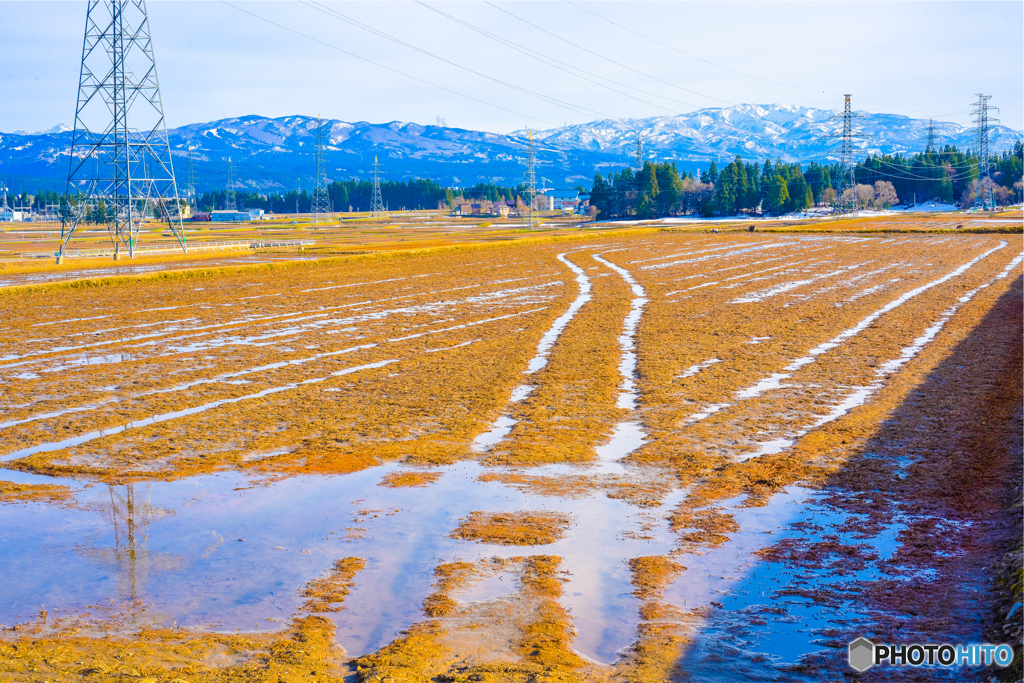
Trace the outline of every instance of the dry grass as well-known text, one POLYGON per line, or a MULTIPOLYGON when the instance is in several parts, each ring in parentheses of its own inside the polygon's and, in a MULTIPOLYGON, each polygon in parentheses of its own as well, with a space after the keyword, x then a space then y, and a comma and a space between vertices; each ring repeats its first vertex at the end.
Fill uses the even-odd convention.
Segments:
POLYGON ((552 543, 560 539, 571 524, 571 518, 565 515, 543 511, 503 513, 491 513, 474 511, 452 532, 451 537, 485 543, 510 546, 544 545, 552 543))
POLYGON ((302 592, 302 596, 308 598, 302 611, 318 613, 341 611, 341 604, 350 591, 355 575, 365 567, 365 559, 358 557, 346 557, 336 561, 329 576, 310 581, 302 592))
POLYGON ((56 485, 38 484, 21 484, 0 480, 0 502, 21 502, 33 500, 40 500, 51 502, 66 500, 71 497, 71 491, 69 487, 56 485))
POLYGON ((441 472, 419 471, 402 471, 386 474, 378 485, 392 488, 415 487, 425 487, 437 481, 441 476, 441 472))

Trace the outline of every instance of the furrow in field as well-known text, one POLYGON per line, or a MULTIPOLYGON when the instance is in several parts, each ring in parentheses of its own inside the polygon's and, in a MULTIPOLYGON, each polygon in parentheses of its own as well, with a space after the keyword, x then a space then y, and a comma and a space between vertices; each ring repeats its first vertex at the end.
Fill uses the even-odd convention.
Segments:
POLYGON ((831 339, 810 349, 806 355, 793 360, 783 368, 783 372, 773 373, 754 384, 735 392, 734 400, 745 400, 755 398, 766 392, 780 387, 783 381, 789 379, 794 372, 814 362, 820 356, 838 347, 861 333, 882 316, 898 308, 911 299, 928 290, 943 284, 956 277, 960 276, 980 261, 1006 246, 1006 242, 1002 241, 999 245, 987 251, 939 278, 907 292, 861 319, 857 324, 843 331, 831 339))
MULTIPOLYGON (((840 308, 825 297, 816 297, 789 307, 764 302, 756 305, 769 308, 771 314, 726 304, 726 294, 706 289, 703 295, 678 303, 666 303, 656 295, 661 286, 653 282, 654 294, 640 342, 640 361, 645 395, 651 396, 644 409, 644 419, 654 440, 631 457, 642 461, 671 462, 684 471, 701 472, 717 458, 700 446, 695 424, 713 417, 720 423, 741 392, 756 393, 768 388, 761 382, 794 362, 792 352, 808 341, 821 353, 838 337, 869 315, 868 325, 879 316, 878 309, 886 304, 879 290, 840 308), (723 360, 693 376, 677 377, 710 357, 723 360), (753 338, 770 338, 755 345, 747 344, 753 338)), ((921 249, 910 252, 916 262, 931 261, 889 288, 906 295, 929 277, 938 279, 963 265, 961 251, 921 249)), ((892 261, 896 255, 887 252, 886 246, 875 242, 866 246, 848 246, 837 252, 840 259, 859 262, 865 260, 892 261)), ((752 422, 736 426, 733 434, 748 439, 759 430, 752 422)), ((902 249, 897 258, 906 259, 909 253, 902 249)), ((723 434, 729 433, 729 427, 722 426, 723 434)))
MULTIPOLYGON (((648 302, 644 288, 639 284, 629 271, 596 254, 592 257, 614 271, 628 284, 633 295, 630 305, 630 310, 623 322, 623 332, 618 341, 621 352, 621 359, 619 369, 622 381, 616 403, 616 407, 633 413, 637 409, 636 373, 637 363, 635 338, 644 307, 648 302)), ((613 428, 610 440, 595 450, 602 462, 617 462, 642 445, 646 438, 646 432, 637 418, 618 422, 613 428)))
MULTIPOLYGON (((551 347, 546 365, 530 374, 530 385, 537 387, 526 398, 512 405, 509 416, 515 423, 505 439, 490 449, 490 462, 503 464, 533 464, 559 462, 586 462, 594 459, 594 449, 625 412, 615 404, 619 383, 619 356, 616 341, 621 334, 622 322, 629 313, 629 291, 619 278, 589 276, 590 294, 595 304, 581 307, 560 333, 557 344, 551 347)), ((581 267, 577 277, 586 277, 581 267)))
MULTIPOLYGON (((551 349, 556 343, 566 327, 585 304, 591 300, 591 287, 590 280, 582 269, 567 259, 564 252, 555 257, 575 274, 578 288, 577 296, 562 315, 557 318, 539 341, 535 355, 530 361, 524 374, 531 375, 546 367, 551 349)), ((487 451, 507 435, 516 421, 506 414, 508 405, 506 411, 493 421, 489 429, 477 436, 472 445, 474 451, 480 453, 487 451)), ((534 385, 522 384, 512 390, 508 404, 515 404, 525 399, 534 389, 534 385)))
MULTIPOLYGON (((192 355, 215 350, 221 354, 227 347, 256 347, 285 338, 304 337, 319 333, 334 334, 337 328, 354 330, 371 323, 379 325, 392 319, 410 323, 418 316, 428 325, 437 322, 430 317, 462 310, 460 316, 471 315, 475 309, 512 306, 519 307, 550 301, 552 294, 548 293, 561 287, 561 283, 556 281, 525 287, 507 288, 459 299, 441 300, 417 306, 380 310, 342 318, 319 316, 302 324, 243 336, 219 337, 177 346, 172 345, 173 340, 143 342, 133 347, 131 360, 138 366, 144 361, 151 364, 157 359, 179 354, 192 355), (145 354, 147 348, 155 349, 145 354)), ((37 373, 59 372, 63 387, 72 387, 78 378, 69 377, 66 371, 104 363, 120 364, 121 357, 118 353, 69 360, 64 364, 35 369, 37 373)), ((349 334, 351 339, 364 339, 378 335, 383 336, 392 335, 396 338, 422 336, 431 332, 417 333, 410 335, 395 335, 393 327, 388 330, 379 331, 366 328, 363 334, 349 334)), ((81 380, 94 385, 116 381, 123 368, 119 367, 109 380, 98 379, 95 372, 81 380)), ((180 358, 178 364, 187 362, 187 358, 180 358)))

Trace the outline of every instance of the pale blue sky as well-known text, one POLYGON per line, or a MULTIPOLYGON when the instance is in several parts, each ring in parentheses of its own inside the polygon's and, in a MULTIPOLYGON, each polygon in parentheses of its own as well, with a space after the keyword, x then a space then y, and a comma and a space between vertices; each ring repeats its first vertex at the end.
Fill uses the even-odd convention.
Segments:
MULTIPOLYGON (((446 63, 351 25, 304 2, 231 2, 242 9, 308 36, 302 37, 221 2, 165 0, 148 3, 168 126, 250 114, 273 116, 308 114, 348 120, 434 122, 439 115, 451 126, 507 133, 527 126, 541 129, 606 117, 646 117, 738 103, 785 103, 827 108, 842 107, 841 93, 853 93, 854 108, 969 124, 969 108, 976 92, 990 93, 1004 125, 1024 129, 1024 3, 1018 2, 646 2, 500 2, 425 2, 432 7, 572 69, 582 69, 633 88, 605 83, 628 97, 541 62, 413 2, 323 2, 324 6, 465 68, 446 63), (349 56, 316 40, 480 100, 471 100, 349 56), (485 75, 566 103, 560 105, 488 80, 485 75), (494 6, 547 29, 554 37, 518 21, 494 6), (620 27, 625 27, 676 49, 659 45, 620 27)), ((86 2, 0 2, 0 131, 38 130, 73 120, 86 2)))

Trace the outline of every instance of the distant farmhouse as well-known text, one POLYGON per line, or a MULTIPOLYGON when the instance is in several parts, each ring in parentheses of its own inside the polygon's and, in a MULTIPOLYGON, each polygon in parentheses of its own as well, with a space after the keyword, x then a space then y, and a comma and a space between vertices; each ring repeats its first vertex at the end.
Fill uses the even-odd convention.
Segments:
POLYGON ((584 213, 589 206, 590 195, 581 193, 577 190, 548 190, 545 193, 549 201, 549 209, 559 211, 584 213))
POLYGON ((456 214, 462 216, 499 217, 504 217, 509 215, 511 208, 509 202, 505 201, 494 201, 496 202, 472 203, 460 204, 456 214))

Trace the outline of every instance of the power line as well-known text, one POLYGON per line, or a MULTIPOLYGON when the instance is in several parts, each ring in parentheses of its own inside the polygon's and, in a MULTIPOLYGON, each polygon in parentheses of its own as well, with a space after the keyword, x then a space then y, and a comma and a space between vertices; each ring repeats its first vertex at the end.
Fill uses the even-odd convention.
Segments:
POLYGON ((534 91, 486 74, 448 59, 388 34, 373 27, 363 23, 333 9, 325 7, 314 1, 299 0, 303 4, 316 10, 407 48, 428 56, 465 71, 530 96, 580 114, 594 114, 611 118, 608 114, 595 110, 575 105, 534 91))
MULTIPOLYGON (((808 92, 837 95, 841 93, 798 86, 769 79, 732 68, 703 58, 641 33, 590 10, 570 0, 565 1, 578 9, 634 35, 665 48, 709 65, 749 78, 771 84, 808 92)), ((964 98, 958 98, 927 103, 920 103, 912 105, 893 106, 872 101, 862 97, 862 101, 889 109, 907 109, 926 106, 933 104, 954 101, 960 101, 964 98)))
MULTIPOLYGON (((677 114, 681 112, 643 99, 591 79, 578 75, 581 73, 647 94, 656 97, 662 96, 632 87, 545 55, 539 52, 515 44, 499 36, 479 28, 472 24, 431 6, 420 0, 414 0, 421 6, 492 40, 534 59, 580 79, 642 103, 657 107, 666 111, 677 114)), ((692 103, 663 98, 690 106, 699 106, 692 103)))
POLYGON ((225 0, 218 0, 223 4, 248 15, 301 37, 383 69, 403 76, 424 84, 484 105, 554 126, 558 124, 474 97, 465 93, 440 85, 382 64, 293 29, 277 22, 231 4, 225 0))
MULTIPOLYGON (((520 17, 494 4, 488 0, 483 0, 485 4, 534 28, 563 42, 618 66, 656 81, 677 89, 729 105, 736 104, 721 99, 682 87, 670 82, 666 81, 607 57, 560 36, 520 17)), ((632 86, 624 86, 649 94, 667 99, 669 98, 644 91, 632 86)), ((693 107, 698 105, 685 102, 679 102, 693 107)))
POLYGON ((826 94, 838 94, 823 90, 816 90, 788 84, 764 78, 740 71, 705 59, 696 55, 689 53, 645 35, 594 12, 570 0, 565 0, 571 5, 582 11, 646 40, 683 55, 710 65, 747 77, 764 82, 805 91, 826 94))

